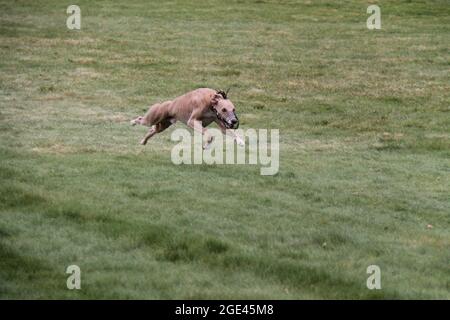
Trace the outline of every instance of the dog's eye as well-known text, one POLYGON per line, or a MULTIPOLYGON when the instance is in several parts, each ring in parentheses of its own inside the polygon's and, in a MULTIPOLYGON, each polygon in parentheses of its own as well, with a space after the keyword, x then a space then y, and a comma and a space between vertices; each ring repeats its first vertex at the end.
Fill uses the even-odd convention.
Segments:
POLYGON ((225 107, 224 109, 223 107, 222 112, 224 112, 225 114, 226 110, 225 107))
POLYGON ((232 112, 235 112, 235 109, 233 108, 232 112))

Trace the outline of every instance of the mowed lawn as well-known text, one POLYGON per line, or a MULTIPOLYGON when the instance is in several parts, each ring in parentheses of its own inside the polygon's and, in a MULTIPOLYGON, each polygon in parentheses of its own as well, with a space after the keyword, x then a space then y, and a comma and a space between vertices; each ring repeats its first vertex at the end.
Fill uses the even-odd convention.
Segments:
POLYGON ((0 6, 0 299, 44 298, 245 299, 374 299, 449 299, 450 259, 450 9, 448 1, 243 1, 98 1, 1 1, 0 6), (150 104, 172 98, 198 87, 231 88, 230 96, 238 111, 242 128, 280 129, 280 170, 276 176, 261 176, 257 165, 174 165, 171 161, 171 132, 182 123, 151 139, 146 147, 138 145, 147 129, 129 126, 129 120, 144 113, 150 104), (66 29, 66 9, 71 3, 81 6, 81 31, 66 29), (67 290, 65 269, 73 263, 81 268, 81 290, 67 290), (367 6, 375 3, 381 7, 382 30, 367 30, 367 6), (382 290, 369 290, 366 285, 368 265, 380 266, 382 290))

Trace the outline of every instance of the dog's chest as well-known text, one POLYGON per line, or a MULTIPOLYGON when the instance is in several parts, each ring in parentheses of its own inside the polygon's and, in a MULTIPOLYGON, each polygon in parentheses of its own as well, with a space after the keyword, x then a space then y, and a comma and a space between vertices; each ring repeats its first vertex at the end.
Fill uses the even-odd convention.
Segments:
POLYGON ((209 125, 212 122, 216 119, 216 114, 211 110, 209 110, 203 115, 202 120, 202 125, 205 126, 209 125))

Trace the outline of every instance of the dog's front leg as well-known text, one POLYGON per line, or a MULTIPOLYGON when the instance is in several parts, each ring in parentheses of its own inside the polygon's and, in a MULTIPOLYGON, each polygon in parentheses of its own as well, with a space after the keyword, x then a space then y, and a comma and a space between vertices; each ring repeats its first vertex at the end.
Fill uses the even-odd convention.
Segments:
POLYGON ((245 146, 245 141, 240 136, 236 134, 234 130, 228 130, 226 131, 230 131, 231 134, 234 139, 239 146, 245 146))
POLYGON ((192 128, 196 131, 202 133, 202 135, 206 136, 206 144, 202 147, 205 149, 207 149, 213 140, 213 137, 208 134, 207 129, 203 127, 202 123, 203 122, 192 117, 188 120, 187 125, 192 128))
POLYGON ((227 134, 233 138, 239 146, 245 146, 245 141, 238 135, 237 135, 235 131, 231 129, 226 129, 226 127, 219 121, 217 122, 216 122, 224 135, 228 135, 227 134))

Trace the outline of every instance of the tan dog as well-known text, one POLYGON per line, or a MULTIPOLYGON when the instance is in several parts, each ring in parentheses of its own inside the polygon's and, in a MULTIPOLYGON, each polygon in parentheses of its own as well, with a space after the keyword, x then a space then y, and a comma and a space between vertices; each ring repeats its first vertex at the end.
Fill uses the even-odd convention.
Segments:
POLYGON ((235 113, 235 108, 231 101, 227 98, 227 93, 207 88, 200 88, 187 93, 173 100, 155 104, 151 106, 146 114, 131 121, 132 125, 140 124, 151 127, 140 143, 144 146, 152 136, 163 131, 176 122, 180 121, 197 131, 207 136, 207 143, 205 149, 212 141, 212 137, 209 136, 205 127, 215 121, 224 134, 229 133, 239 145, 244 146, 244 141, 232 130, 226 129, 237 129, 239 125, 239 121, 235 113))

